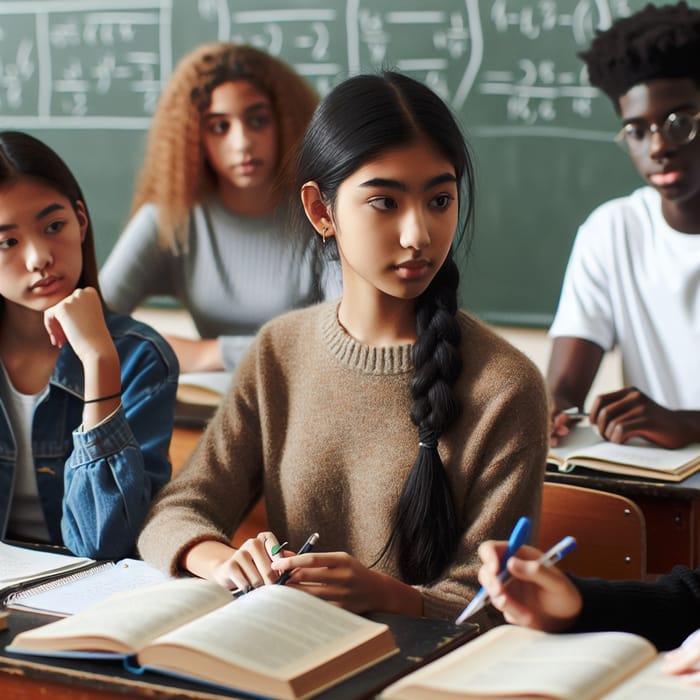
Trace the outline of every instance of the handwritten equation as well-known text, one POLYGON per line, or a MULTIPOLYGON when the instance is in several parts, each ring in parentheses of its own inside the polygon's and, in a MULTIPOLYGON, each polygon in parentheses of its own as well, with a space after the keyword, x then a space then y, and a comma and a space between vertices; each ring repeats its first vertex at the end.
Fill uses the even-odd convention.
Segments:
POLYGON ((170 4, 155 1, 123 0, 119 2, 45 0, 41 2, 0 2, 0 120, 21 127, 89 126, 93 123, 112 128, 146 128, 158 98, 163 80, 171 71, 169 32, 170 4))
POLYGON ((467 120, 470 132, 487 136, 523 133, 586 139, 610 138, 606 128, 599 126, 609 120, 609 105, 590 84, 576 53, 588 45, 596 30, 640 8, 647 0, 431 0, 308 0, 304 3, 279 0, 0 0, 0 125, 17 127, 147 129, 161 89, 170 75, 174 61, 201 42, 218 40, 248 43, 286 60, 323 94, 346 75, 389 67, 423 80, 467 120))

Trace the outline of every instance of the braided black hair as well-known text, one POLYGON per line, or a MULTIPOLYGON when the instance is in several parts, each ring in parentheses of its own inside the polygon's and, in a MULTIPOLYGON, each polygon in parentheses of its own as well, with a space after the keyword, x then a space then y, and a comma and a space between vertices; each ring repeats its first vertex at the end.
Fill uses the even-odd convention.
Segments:
POLYGON ((453 388, 461 369, 460 343, 461 333, 456 317, 459 274, 455 261, 449 256, 428 288, 417 301, 417 339, 413 348, 414 376, 411 385, 413 403, 410 417, 419 430, 419 452, 399 500, 396 516, 394 534, 397 546, 399 568, 404 579, 410 583, 426 583, 436 578, 453 556, 458 540, 457 518, 450 484, 437 448, 438 438, 444 434, 460 413, 460 405, 453 388))
POLYGON ((618 20, 608 29, 597 34, 588 50, 578 54, 586 64, 591 84, 599 88, 618 106, 618 99, 636 85, 656 79, 690 78, 700 85, 700 10, 689 8, 685 1, 675 5, 655 6, 650 4, 635 14, 618 20))

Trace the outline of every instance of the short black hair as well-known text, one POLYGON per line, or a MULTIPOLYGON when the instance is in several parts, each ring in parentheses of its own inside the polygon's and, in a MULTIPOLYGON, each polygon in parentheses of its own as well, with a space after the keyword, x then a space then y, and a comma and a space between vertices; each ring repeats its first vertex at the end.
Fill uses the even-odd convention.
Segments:
POLYGON ((690 78, 700 86, 700 10, 689 8, 686 2, 680 2, 674 5, 656 6, 649 4, 637 13, 618 20, 607 30, 598 32, 587 51, 582 52, 578 55, 586 64, 591 84, 602 90, 618 109, 618 99, 634 86, 656 79, 690 78))

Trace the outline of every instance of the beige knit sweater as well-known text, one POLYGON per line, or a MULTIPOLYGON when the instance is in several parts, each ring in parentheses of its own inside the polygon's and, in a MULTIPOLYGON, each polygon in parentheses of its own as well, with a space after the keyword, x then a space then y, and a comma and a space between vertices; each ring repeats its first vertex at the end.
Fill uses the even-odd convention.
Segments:
MULTIPOLYGON (((396 502, 418 451, 417 429, 410 420, 411 344, 394 347, 365 347, 346 334, 337 322, 336 301, 288 313, 265 324, 235 375, 232 388, 184 468, 158 495, 137 545, 144 559, 174 574, 182 554, 197 542, 210 539, 226 542, 264 491, 269 529, 296 549, 313 530, 321 534, 316 551, 346 551, 368 566, 374 561, 388 538, 396 502)), ((536 533, 548 440, 548 416, 546 394, 540 373, 523 355, 474 318, 462 313, 459 318, 462 331, 463 368, 456 387, 463 406, 460 417, 438 445, 452 484, 462 537, 453 563, 433 586, 421 588, 425 616, 454 618, 477 590, 478 545, 487 538, 506 538, 519 515, 530 515, 536 533)), ((396 561, 381 560, 380 570, 397 576, 396 561)))

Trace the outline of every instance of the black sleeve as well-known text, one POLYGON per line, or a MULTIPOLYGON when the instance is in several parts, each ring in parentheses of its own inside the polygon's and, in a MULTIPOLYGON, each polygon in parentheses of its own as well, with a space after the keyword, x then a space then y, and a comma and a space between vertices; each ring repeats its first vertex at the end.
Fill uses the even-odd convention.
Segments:
POLYGON ((583 600, 582 612, 570 632, 598 631, 623 631, 635 633, 648 639, 661 651, 677 648, 688 635, 700 627, 700 567, 693 570, 678 565, 668 574, 653 582, 631 581, 614 581, 590 578, 582 578, 570 575, 571 579, 581 593, 583 600))

